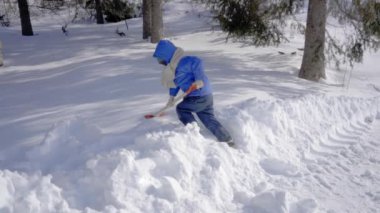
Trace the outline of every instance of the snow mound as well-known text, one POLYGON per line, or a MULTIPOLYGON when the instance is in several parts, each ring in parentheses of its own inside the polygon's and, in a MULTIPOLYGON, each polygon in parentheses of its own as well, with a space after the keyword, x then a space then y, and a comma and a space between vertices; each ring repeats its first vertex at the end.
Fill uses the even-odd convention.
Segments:
MULTIPOLYGON (((146 132, 141 125, 122 136, 105 135, 97 128, 77 118, 58 123, 48 133, 42 143, 27 152, 23 172, 0 170, 0 188, 2 192, 0 202, 0 210, 15 212, 22 208, 29 212, 71 212, 75 211, 96 212, 264 212, 272 213, 283 212, 299 213, 332 210, 334 205, 319 206, 319 203, 326 203, 326 193, 334 190, 335 180, 320 175, 322 170, 328 167, 319 163, 329 155, 344 159, 348 156, 362 154, 362 148, 355 146, 356 142, 350 139, 353 132, 358 139, 368 130, 378 113, 379 99, 366 99, 338 96, 340 97, 311 95, 302 97, 274 100, 264 100, 252 99, 222 110, 220 118, 233 133, 238 149, 229 148, 225 143, 218 143, 208 135, 200 134, 205 131, 195 123, 182 127, 162 126, 160 131, 146 132), (293 188, 306 189, 295 195, 293 188), (324 188, 310 193, 313 187, 324 188), (346 155, 338 155, 336 150, 342 151, 346 155)), ((342 160, 340 167, 349 170, 350 164, 342 160)), ((20 168, 16 162, 9 168, 20 168)))
POLYGON ((63 170, 74 167, 85 159, 90 147, 97 142, 101 140, 101 133, 99 129, 86 123, 79 118, 75 118, 69 120, 57 123, 52 128, 46 135, 43 141, 37 146, 26 153, 26 157, 30 165, 27 166, 33 170, 40 170, 45 173, 52 169, 57 170, 63 170))
POLYGON ((10 212, 61 212, 65 213, 74 212, 79 212, 72 209, 70 209, 68 204, 62 196, 62 190, 52 183, 52 175, 42 176, 40 174, 28 175, 16 172, 12 172, 7 170, 4 171, 0 170, 0 211, 5 213, 10 212))
POLYGON ((233 132, 238 145, 244 150, 248 152, 262 152, 269 156, 276 156, 277 159, 286 159, 295 162, 303 157, 304 151, 309 152, 313 150, 318 150, 321 146, 320 142, 332 140, 331 138, 344 132, 347 133, 351 129, 359 131, 365 130, 377 116, 380 103, 379 98, 359 98, 340 96, 314 95, 306 95, 306 96, 283 99, 267 100, 252 99, 244 102, 239 105, 231 107, 222 111, 224 121, 233 132))

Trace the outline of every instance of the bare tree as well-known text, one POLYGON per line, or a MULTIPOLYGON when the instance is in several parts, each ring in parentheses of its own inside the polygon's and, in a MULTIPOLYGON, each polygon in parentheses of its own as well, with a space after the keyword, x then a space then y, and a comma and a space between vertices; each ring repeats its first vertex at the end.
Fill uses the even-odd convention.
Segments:
POLYGON ((152 3, 152 25, 151 34, 152 32, 151 39, 151 43, 157 43, 163 36, 163 25, 162 6, 162 0, 153 0, 152 3))
POLYGON ((151 36, 152 18, 152 0, 143 0, 142 10, 143 14, 143 39, 146 39, 150 37, 151 36))
POLYGON ((27 0, 18 0, 18 4, 20 16, 22 31, 22 35, 25 36, 30 36, 34 35, 30 19, 29 8, 27 0))
POLYGON ((324 54, 325 44, 326 22, 327 12, 327 0, 309 0, 306 29, 305 36, 305 42, 304 53, 301 67, 299 73, 299 77, 303 78, 308 80, 317 81, 321 78, 326 78, 325 71, 325 58, 324 54))

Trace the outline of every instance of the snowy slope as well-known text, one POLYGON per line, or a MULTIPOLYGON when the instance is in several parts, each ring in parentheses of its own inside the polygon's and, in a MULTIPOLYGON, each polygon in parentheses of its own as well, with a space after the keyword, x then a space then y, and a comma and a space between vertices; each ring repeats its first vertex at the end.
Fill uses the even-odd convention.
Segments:
POLYGON ((331 68, 329 74, 332 80, 319 84, 297 79, 296 74, 303 54, 296 49, 303 46, 302 38, 293 34, 291 42, 278 47, 256 48, 240 43, 225 42, 225 33, 212 29, 207 13, 194 5, 175 1, 165 5, 165 36, 189 53, 203 57, 208 76, 213 85, 217 116, 232 133, 237 145, 236 150, 217 142, 204 127, 195 124, 182 127, 172 109, 165 117, 145 121, 142 115, 156 110, 166 103, 167 91, 160 86, 160 67, 152 57, 154 46, 141 39, 141 19, 130 20, 128 32, 122 23, 103 25, 69 25, 69 36, 62 35, 59 22, 38 21, 33 27, 39 36, 20 37, 19 26, 0 28, 0 38, 4 45, 5 66, 0 69, 0 212, 200 212, 246 212, 269 213, 286 212, 297 213, 320 212, 377 212, 380 207, 380 74, 376 65, 379 53, 367 54, 363 64, 353 68, 351 81, 344 79, 344 73, 338 73, 331 68), (126 32, 127 38, 118 37, 114 32, 117 27, 126 32), (279 55, 278 51, 289 53, 297 50, 297 55, 279 55))

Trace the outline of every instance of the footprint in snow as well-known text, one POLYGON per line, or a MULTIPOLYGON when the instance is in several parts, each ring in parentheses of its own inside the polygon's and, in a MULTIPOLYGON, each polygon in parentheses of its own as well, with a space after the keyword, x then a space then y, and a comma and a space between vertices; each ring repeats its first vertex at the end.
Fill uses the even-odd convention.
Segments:
POLYGON ((293 177, 298 176, 300 175, 297 167, 289 163, 276 159, 265 159, 260 161, 260 165, 268 174, 273 175, 280 175, 288 177, 293 177))

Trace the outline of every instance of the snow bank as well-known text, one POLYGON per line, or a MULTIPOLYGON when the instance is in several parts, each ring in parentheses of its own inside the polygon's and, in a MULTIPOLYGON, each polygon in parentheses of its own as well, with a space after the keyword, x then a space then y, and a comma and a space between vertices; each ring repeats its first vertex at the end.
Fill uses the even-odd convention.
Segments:
POLYGON ((318 142, 325 141, 330 137, 336 135, 339 131, 352 128, 352 126, 367 126, 377 117, 379 109, 379 98, 358 98, 342 96, 312 95, 305 95, 307 96, 283 99, 265 100, 252 99, 235 106, 225 109, 221 113, 225 121, 233 131, 238 142, 247 152, 256 152, 256 150, 262 151, 267 155, 285 159, 293 158, 294 162, 302 158, 304 151, 310 151, 314 148, 318 149, 318 142))
MULTIPOLYGON (((323 202, 323 191, 298 193, 294 188, 304 187, 307 173, 306 169, 314 160, 318 160, 318 153, 332 151, 321 143, 356 128, 364 131, 378 115, 379 100, 319 95, 306 95, 308 96, 274 100, 264 100, 252 99, 219 111, 219 117, 232 132, 237 144, 237 149, 233 149, 222 143, 217 143, 209 134, 201 134, 206 130, 195 124, 173 129, 169 125, 162 127, 160 131, 146 132, 142 126, 135 128, 138 132, 126 132, 124 136, 104 135, 95 127, 78 118, 56 124, 47 134, 42 143, 28 151, 26 155, 27 162, 10 162, 9 168, 24 168, 17 171, 0 170, 0 212, 49 212, 186 212, 283 212, 302 213, 328 210, 334 206, 321 206, 317 203, 323 202)), ((325 180, 325 184, 330 185, 329 180, 325 180)))
POLYGON ((52 175, 42 176, 39 174, 27 175, 22 173, 0 170, 0 212, 24 212, 28 213, 37 212, 77 212, 74 210, 69 208, 68 203, 62 198, 62 190, 51 182, 52 175))
MULTIPOLYGON (((355 168, 354 158, 368 160, 365 149, 371 149, 361 144, 362 139, 371 128, 372 123, 378 118, 380 102, 378 98, 357 98, 342 96, 314 95, 304 96, 285 99, 267 100, 252 99, 235 106, 222 110, 223 120, 228 124, 228 128, 232 130, 239 147, 247 155, 256 155, 252 162, 252 167, 258 167, 259 173, 263 173, 271 179, 272 187, 289 188, 288 195, 293 189, 298 189, 298 201, 291 203, 285 199, 282 191, 264 193, 263 198, 258 197, 258 204, 249 203, 244 205, 252 207, 257 212, 314 212, 317 208, 317 202, 325 203, 319 207, 319 211, 324 212, 332 209, 342 211, 342 210, 351 211, 355 207, 347 197, 351 197, 352 193, 343 189, 339 185, 345 182, 337 170, 341 169, 350 172, 355 168), (343 197, 329 202, 325 195, 333 192, 343 197), (346 166, 334 165, 334 161, 343 161, 346 166), (347 151, 352 154, 346 155, 347 151), (304 197, 306 195, 313 198, 304 197)), ((257 173, 250 178, 262 179, 257 173)), ((363 191, 372 189, 370 183, 363 191)), ((268 180, 265 176, 262 181, 268 180)))
POLYGON ((52 128, 46 135, 42 143, 38 146, 25 153, 29 163, 26 168, 33 170, 40 170, 45 173, 47 173, 51 170, 63 170, 70 169, 76 166, 79 162, 83 162, 88 156, 88 150, 97 142, 101 140, 101 133, 99 129, 86 123, 79 118, 75 118, 55 124, 52 128))

